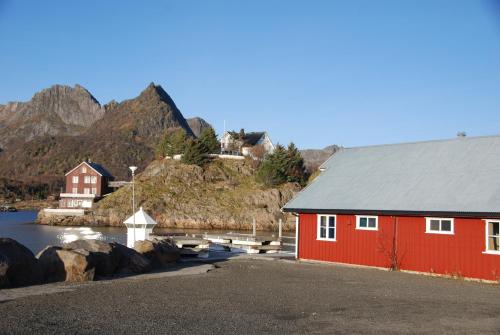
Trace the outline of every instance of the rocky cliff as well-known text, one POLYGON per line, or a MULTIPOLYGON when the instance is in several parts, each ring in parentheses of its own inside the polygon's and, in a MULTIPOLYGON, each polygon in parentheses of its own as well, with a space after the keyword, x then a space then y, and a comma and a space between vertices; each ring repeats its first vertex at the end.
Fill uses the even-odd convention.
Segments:
POLYGON ((20 141, 25 142, 40 136, 51 135, 77 135, 82 133, 96 121, 104 116, 105 110, 93 96, 85 89, 78 85, 74 87, 56 85, 35 94, 29 102, 13 102, 6 105, 0 106, 0 145, 5 151, 11 142, 20 141))
MULTIPOLYGON (((255 181, 253 169, 249 162, 217 159, 213 161, 204 168, 192 165, 187 165, 171 160, 155 160, 137 178, 136 191, 137 207, 142 206, 158 223, 158 227, 174 227, 216 229, 251 229, 253 217, 256 221, 258 230, 276 230, 279 218, 288 223, 283 228, 293 230, 293 218, 279 210, 299 190, 299 186, 294 184, 286 184, 276 188, 265 189, 255 181)), ((131 214, 131 187, 124 187, 100 201, 93 212, 83 217, 72 218, 40 217, 40 224, 73 225, 77 224, 122 226, 125 218, 131 214)))
POLYGON ((128 178, 128 166, 132 164, 144 169, 154 158, 154 148, 158 140, 168 128, 183 128, 189 135, 194 136, 189 125, 172 99, 161 86, 151 83, 135 98, 119 102, 112 102, 103 107, 86 89, 78 85, 72 87, 57 85, 35 94, 29 102, 15 102, 0 106, 0 177, 21 182, 26 185, 45 183, 46 193, 58 193, 63 183, 64 173, 81 161, 89 158, 104 165, 119 179, 128 178))
POLYGON ((202 118, 198 117, 195 117, 187 119, 188 124, 196 137, 199 137, 202 132, 206 129, 209 128, 213 128, 211 124, 206 121, 202 118))

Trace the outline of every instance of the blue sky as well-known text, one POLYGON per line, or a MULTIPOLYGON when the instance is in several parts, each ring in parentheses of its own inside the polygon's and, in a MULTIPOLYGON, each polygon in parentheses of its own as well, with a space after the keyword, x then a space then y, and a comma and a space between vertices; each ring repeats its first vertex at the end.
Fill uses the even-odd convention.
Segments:
POLYGON ((46 1, 0 0, 0 102, 30 99, 34 92, 54 84, 83 85, 102 103, 134 97, 152 81, 163 86, 186 117, 201 116, 213 124, 220 134, 225 119, 228 129, 268 130, 274 142, 287 143, 293 140, 300 148, 318 148, 331 144, 353 146, 455 137, 456 131, 466 131, 469 136, 500 134, 500 2, 491 0, 347 1, 216 1, 46 1))

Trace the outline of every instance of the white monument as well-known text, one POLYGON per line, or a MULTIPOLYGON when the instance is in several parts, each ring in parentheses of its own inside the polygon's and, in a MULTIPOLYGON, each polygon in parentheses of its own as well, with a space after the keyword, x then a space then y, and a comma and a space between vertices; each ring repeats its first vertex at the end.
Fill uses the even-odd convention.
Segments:
POLYGON ((127 228, 127 247, 132 248, 134 247, 135 241, 147 240, 152 232, 153 228, 157 223, 141 208, 133 215, 123 222, 127 228))

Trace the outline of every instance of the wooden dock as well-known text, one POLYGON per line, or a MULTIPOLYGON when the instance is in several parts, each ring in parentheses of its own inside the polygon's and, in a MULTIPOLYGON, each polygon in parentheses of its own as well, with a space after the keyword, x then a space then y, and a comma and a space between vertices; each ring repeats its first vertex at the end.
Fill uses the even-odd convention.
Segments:
POLYGON ((283 245, 281 238, 277 238, 273 236, 256 236, 248 234, 226 233, 228 234, 214 234, 207 233, 203 234, 171 234, 158 236, 153 234, 152 237, 159 238, 171 238, 180 250, 181 256, 188 257, 196 257, 205 258, 209 256, 209 251, 225 251, 239 253, 249 253, 253 254, 264 253, 277 253, 282 249, 283 245))

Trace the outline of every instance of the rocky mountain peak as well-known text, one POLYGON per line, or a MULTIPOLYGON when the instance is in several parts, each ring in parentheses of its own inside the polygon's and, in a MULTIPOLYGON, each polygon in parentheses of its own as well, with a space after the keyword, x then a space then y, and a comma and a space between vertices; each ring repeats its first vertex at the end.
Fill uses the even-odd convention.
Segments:
POLYGON ((202 118, 198 117, 194 117, 192 118, 186 119, 187 122, 196 137, 199 137, 202 132, 206 129, 209 128, 213 128, 211 124, 206 121, 202 118))

